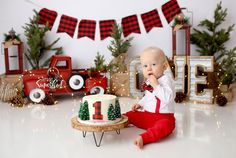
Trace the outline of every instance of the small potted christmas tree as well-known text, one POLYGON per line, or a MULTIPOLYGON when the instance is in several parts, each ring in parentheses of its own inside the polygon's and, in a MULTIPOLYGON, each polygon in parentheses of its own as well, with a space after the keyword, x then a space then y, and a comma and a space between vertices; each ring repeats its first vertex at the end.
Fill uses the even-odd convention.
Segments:
POLYGON ((88 73, 90 77, 98 75, 101 73, 105 73, 110 70, 110 66, 106 65, 105 63, 105 59, 104 55, 101 55, 98 51, 97 54, 95 57, 94 61, 95 67, 91 67, 88 71, 88 73))
POLYGON ((220 89, 223 94, 227 99, 228 101, 232 101, 233 95, 232 86, 231 86, 236 80, 236 47, 234 47, 234 48, 230 50, 226 50, 223 52, 219 61, 219 73, 218 73, 220 85, 220 89))
POLYGON ((115 23, 113 28, 111 36, 112 40, 110 45, 108 47, 109 50, 111 51, 113 58, 109 65, 111 66, 111 83, 110 88, 111 93, 112 93, 118 96, 126 96, 130 93, 128 92, 129 88, 129 76, 127 70, 127 66, 126 61, 128 49, 131 47, 131 42, 133 38, 123 39, 122 35, 123 31, 121 27, 116 23, 115 23))

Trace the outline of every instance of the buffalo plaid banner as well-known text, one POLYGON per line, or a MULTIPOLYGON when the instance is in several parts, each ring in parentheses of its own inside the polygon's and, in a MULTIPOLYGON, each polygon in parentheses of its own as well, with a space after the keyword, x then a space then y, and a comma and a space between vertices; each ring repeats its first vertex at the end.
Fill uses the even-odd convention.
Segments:
POLYGON ((99 21, 100 31, 100 36, 101 40, 105 40, 104 39, 111 36, 112 30, 115 23, 115 20, 101 20, 103 21, 99 21))
POLYGON ((94 20, 81 20, 79 24, 78 38, 84 37, 86 36, 91 39, 94 40, 95 38, 95 37, 96 21, 94 20))
POLYGON ((169 2, 165 3, 162 7, 162 11, 168 23, 170 23, 177 14, 181 13, 181 10, 178 4, 177 0, 170 0, 169 2))
POLYGON ((123 18, 122 19, 122 25, 124 36, 125 37, 127 37, 129 34, 134 33, 138 33, 140 34, 141 32, 139 27, 137 15, 133 15, 123 18))
POLYGON ((77 23, 77 19, 69 16, 63 15, 61 17, 59 26, 57 32, 64 32, 66 33, 73 38, 73 37, 77 23))
POLYGON ((50 10, 49 10, 45 8, 44 8, 40 10, 39 13, 39 19, 38 24, 41 24, 46 25, 48 22, 48 26, 51 31, 51 27, 52 28, 57 16, 57 12, 50 10))
POLYGON ((162 24, 158 13, 156 9, 154 10, 153 10, 149 12, 142 14, 141 15, 142 20, 145 27, 147 33, 155 27, 162 27, 162 24))

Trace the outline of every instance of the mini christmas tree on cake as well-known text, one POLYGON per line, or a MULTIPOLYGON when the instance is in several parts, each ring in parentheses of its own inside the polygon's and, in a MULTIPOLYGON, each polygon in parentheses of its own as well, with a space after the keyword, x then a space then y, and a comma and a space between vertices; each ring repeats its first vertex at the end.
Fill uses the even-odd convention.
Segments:
POLYGON ((116 119, 115 114, 115 110, 112 104, 110 104, 108 110, 108 120, 115 120, 116 119))
POLYGON ((81 120, 90 120, 89 115, 88 103, 86 100, 85 102, 80 104, 79 117, 81 120))
POLYGON ((121 118, 121 113, 120 104, 118 99, 116 99, 115 106, 115 117, 117 118, 121 118))

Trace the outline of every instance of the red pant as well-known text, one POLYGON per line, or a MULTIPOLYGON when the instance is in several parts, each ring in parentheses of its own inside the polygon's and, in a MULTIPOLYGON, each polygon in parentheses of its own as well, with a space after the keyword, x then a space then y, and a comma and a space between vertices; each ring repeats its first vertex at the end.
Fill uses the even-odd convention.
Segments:
POLYGON ((146 129, 147 131, 139 135, 142 137, 144 145, 145 144, 149 144, 147 143, 155 142, 171 134, 175 127, 175 121, 174 114, 164 114, 156 113, 144 112, 134 111, 130 111, 124 114, 125 115, 128 117, 129 122, 139 128, 146 129))

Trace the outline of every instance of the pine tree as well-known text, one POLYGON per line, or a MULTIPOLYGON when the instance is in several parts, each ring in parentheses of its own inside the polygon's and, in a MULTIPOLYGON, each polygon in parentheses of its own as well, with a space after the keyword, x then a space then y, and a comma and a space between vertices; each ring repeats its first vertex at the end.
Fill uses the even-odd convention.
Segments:
POLYGON ((116 99, 115 106, 115 117, 117 118, 121 118, 121 113, 120 104, 118 99, 116 99))
POLYGON ((47 26, 40 26, 38 23, 39 19, 39 15, 37 11, 34 10, 35 15, 34 15, 32 19, 30 17, 30 23, 26 23, 26 26, 23 27, 25 34, 25 35, 27 38, 27 43, 29 48, 27 50, 28 54, 27 52, 25 55, 30 64, 33 70, 34 69, 38 69, 40 68, 48 65, 50 61, 50 58, 49 58, 44 62, 41 64, 40 60, 42 59, 45 53, 51 51, 55 51, 56 56, 57 55, 62 54, 62 47, 58 47, 54 48, 53 47, 59 40, 61 38, 59 38, 50 44, 47 44, 44 38, 46 33, 49 29, 48 24, 45 25, 47 26))
POLYGON ((224 22, 227 15, 227 9, 223 9, 220 2, 217 6, 214 12, 214 20, 212 21, 206 19, 200 22, 199 26, 203 29, 202 31, 195 28, 193 29, 194 31, 195 32, 191 34, 191 42, 192 44, 196 44, 198 48, 197 51, 200 52, 200 55, 207 56, 215 55, 214 54, 225 50, 225 48, 224 43, 228 41, 230 38, 230 34, 234 27, 234 24, 230 26, 226 29, 222 28, 220 30, 219 26, 224 22))
POLYGON ((236 81, 236 47, 232 48, 234 49, 229 50, 225 50, 220 57, 221 57, 220 60, 219 66, 220 66, 219 76, 220 80, 220 84, 226 85, 230 85, 231 84, 235 81, 236 81))
POLYGON ((106 69, 105 61, 104 56, 105 55, 100 55, 100 54, 98 51, 97 54, 94 60, 96 70, 98 71, 102 71, 106 69))
POLYGON ((108 120, 115 120, 116 119, 115 115, 115 111, 113 106, 114 105, 110 104, 108 110, 108 120))
POLYGON ((116 22, 113 27, 112 33, 111 36, 112 40, 111 43, 108 47, 108 49, 112 52, 112 56, 115 58, 111 61, 110 65, 113 67, 113 71, 116 72, 125 72, 127 69, 125 65, 125 59, 127 55, 128 50, 131 46, 131 42, 133 39, 132 37, 125 40, 122 36, 123 31, 121 27, 116 22))

